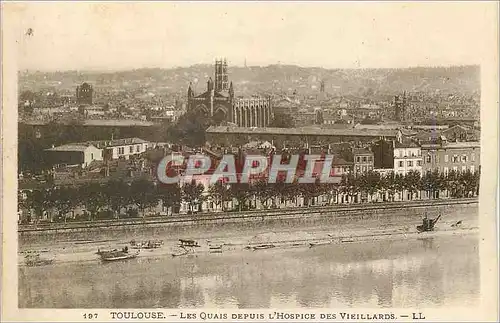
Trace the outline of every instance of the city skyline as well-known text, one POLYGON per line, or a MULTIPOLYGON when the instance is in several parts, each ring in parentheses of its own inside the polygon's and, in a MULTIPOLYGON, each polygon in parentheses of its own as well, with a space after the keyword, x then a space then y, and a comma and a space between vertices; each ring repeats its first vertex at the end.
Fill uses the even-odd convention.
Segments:
POLYGON ((146 68, 169 68, 202 64, 213 64, 214 57, 227 57, 231 66, 264 66, 276 64, 345 69, 350 68, 390 68, 468 65, 479 65, 486 45, 479 36, 486 31, 486 19, 479 18, 487 14, 488 5, 470 5, 466 3, 364 3, 317 3, 311 6, 299 3, 172 3, 80 3, 76 4, 58 3, 13 4, 19 7, 17 19, 18 43, 18 70, 51 72, 70 70, 93 71, 113 71, 146 68))

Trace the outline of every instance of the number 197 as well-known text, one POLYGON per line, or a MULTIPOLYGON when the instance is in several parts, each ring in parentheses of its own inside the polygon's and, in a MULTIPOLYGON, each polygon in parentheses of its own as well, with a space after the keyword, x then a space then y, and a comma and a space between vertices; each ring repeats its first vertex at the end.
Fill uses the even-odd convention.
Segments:
POLYGON ((96 319, 98 318, 98 314, 96 313, 84 313, 83 316, 84 319, 96 319))

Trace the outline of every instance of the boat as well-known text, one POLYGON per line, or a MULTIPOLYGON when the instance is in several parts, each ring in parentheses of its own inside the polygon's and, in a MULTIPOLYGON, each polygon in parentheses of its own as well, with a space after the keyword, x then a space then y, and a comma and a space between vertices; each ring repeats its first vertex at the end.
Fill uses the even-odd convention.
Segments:
POLYGON ((128 250, 121 250, 123 251, 118 251, 104 252, 100 254, 102 260, 105 261, 114 261, 130 259, 135 258, 138 256, 139 252, 140 251, 138 251, 134 253, 129 253, 128 250))
POLYGON ((104 254, 115 252, 119 251, 118 249, 108 250, 104 250, 98 249, 98 250, 95 254, 99 255, 104 254))
POLYGON ((137 242, 134 240, 133 239, 130 243, 132 249, 155 249, 160 248, 163 244, 163 240, 149 240, 147 241, 137 242))
POLYGON ((417 231, 418 233, 434 231, 435 227, 435 225, 441 217, 442 216, 442 212, 437 218, 433 219, 430 219, 426 216, 428 215, 426 213, 425 216, 422 220, 422 225, 418 225, 417 227, 417 231))
POLYGON ((183 239, 179 239, 179 246, 184 247, 200 247, 200 245, 195 240, 183 239))
POLYGON ((333 242, 329 241, 326 241, 322 242, 313 242, 309 243, 309 247, 311 248, 316 246, 327 245, 331 244, 333 242))
POLYGON ((181 246, 181 247, 178 248, 181 250, 177 250, 172 253, 172 257, 182 256, 188 254, 189 252, 189 250, 181 246))
POLYGON ((266 249, 275 248, 275 245, 271 244, 261 244, 263 245, 250 246, 249 248, 255 251, 256 250, 261 250, 266 249))
POLYGON ((38 253, 34 254, 27 254, 25 257, 25 264, 28 266, 40 266, 52 264, 54 261, 54 259, 52 258, 42 258, 40 254, 38 253))

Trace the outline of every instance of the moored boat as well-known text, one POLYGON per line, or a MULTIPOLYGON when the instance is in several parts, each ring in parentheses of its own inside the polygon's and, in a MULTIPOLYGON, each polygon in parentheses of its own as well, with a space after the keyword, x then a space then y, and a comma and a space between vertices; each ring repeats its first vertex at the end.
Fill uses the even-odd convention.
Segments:
POLYGON ((140 251, 138 251, 134 253, 130 253, 127 251, 124 250, 120 251, 116 251, 104 252, 100 254, 102 260, 105 261, 114 261, 130 259, 135 258, 138 256, 139 252, 140 251))
POLYGON ((255 251, 256 250, 261 250, 266 249, 275 248, 275 245, 271 244, 261 244, 263 245, 250 246, 249 248, 255 251))
POLYGON ((332 244, 332 241, 324 241, 322 242, 313 242, 309 243, 309 247, 311 248, 316 246, 327 245, 332 244))
POLYGON ((42 258, 40 254, 36 253, 37 254, 29 254, 25 256, 25 264, 28 266, 40 266, 52 264, 54 261, 54 259, 52 258, 42 258))

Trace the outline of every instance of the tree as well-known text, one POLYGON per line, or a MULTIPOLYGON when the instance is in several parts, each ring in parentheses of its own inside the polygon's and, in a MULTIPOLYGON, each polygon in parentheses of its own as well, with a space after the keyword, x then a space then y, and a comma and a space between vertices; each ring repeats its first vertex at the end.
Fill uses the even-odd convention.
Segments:
POLYGON ((349 201, 351 204, 353 199, 359 192, 359 185, 358 178, 351 173, 346 174, 348 175, 344 174, 342 175, 340 187, 341 192, 349 197, 349 201))
POLYGON ((206 140, 205 137, 206 130, 209 126, 213 124, 209 117, 200 112, 188 112, 180 117, 177 123, 169 128, 168 128, 167 132, 172 140, 180 143, 186 145, 194 147, 204 145, 206 140))
POLYGON ((203 200, 203 196, 204 188, 203 184, 199 183, 197 183, 193 180, 192 182, 184 184, 182 188, 182 197, 184 201, 188 202, 189 208, 189 212, 192 213, 193 211, 192 207, 195 205, 199 205, 203 200))
POLYGON ((99 183, 92 182, 84 185, 80 189, 82 198, 82 202, 86 209, 89 213, 89 219, 90 221, 94 220, 102 209, 107 205, 108 199, 105 193, 103 186, 99 183))
POLYGON ((253 194, 251 185, 247 183, 241 183, 237 182, 239 183, 234 183, 230 184, 230 187, 231 197, 237 200, 238 204, 238 211, 242 211, 248 209, 249 207, 247 203, 249 199, 253 194))
POLYGON ((177 213, 182 197, 182 193, 180 187, 176 182, 172 184, 157 184, 157 195, 158 199, 162 201, 163 207, 168 207, 172 209, 172 213, 177 213))
POLYGON ((418 192, 420 187, 421 187, 420 180, 421 182, 421 176, 419 172, 414 170, 410 170, 404 177, 403 184, 404 189, 408 191, 410 194, 410 199, 414 199, 413 198, 414 193, 418 192))
POLYGON ((221 181, 219 181, 209 187, 209 196, 213 198, 215 202, 215 204, 221 206, 222 210, 226 212, 226 203, 230 198, 231 197, 230 186, 226 184, 221 181))
POLYGON ((40 219, 44 211, 51 209, 54 205, 54 199, 51 197, 52 193, 52 189, 48 188, 37 189, 39 190, 28 191, 27 194, 26 205, 29 209, 33 209, 35 213, 35 222, 37 223, 40 219))
POLYGON ((452 170, 450 171, 449 171, 446 177, 446 189, 452 198, 458 197, 459 193, 459 188, 460 184, 459 180, 460 180, 458 171, 452 170))
POLYGON ((53 189, 49 197, 52 201, 51 202, 58 211, 58 217, 59 219, 63 218, 65 223, 67 220, 67 214, 71 211, 77 206, 79 205, 80 201, 80 196, 76 188, 71 186, 67 187, 60 187, 53 189))
POLYGON ((142 179, 131 182, 130 188, 130 192, 131 202, 137 206, 141 212, 144 217, 144 209, 155 206, 158 204, 157 194, 156 193, 156 189, 154 183, 145 179, 142 179))
POLYGON ((108 205, 111 210, 115 213, 116 217, 120 216, 121 209, 127 206, 130 201, 130 186, 126 182, 119 180, 112 180, 107 182, 103 188, 104 193, 108 200, 108 205))
POLYGON ((376 192, 380 190, 381 178, 379 172, 370 171, 366 173, 365 173, 360 176, 359 181, 358 181, 361 187, 361 191, 368 195, 370 201, 376 192))
POLYGON ((273 118, 269 125, 269 127, 283 128, 293 128, 295 127, 295 123, 293 119, 290 115, 281 113, 275 113, 273 118))
POLYGON ((399 192, 401 197, 401 200, 405 199, 404 198, 405 182, 404 175, 400 174, 396 174, 394 178, 394 185, 395 191, 399 192))

